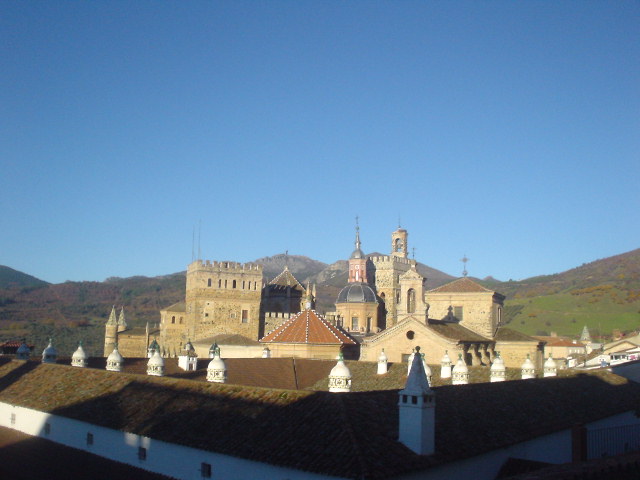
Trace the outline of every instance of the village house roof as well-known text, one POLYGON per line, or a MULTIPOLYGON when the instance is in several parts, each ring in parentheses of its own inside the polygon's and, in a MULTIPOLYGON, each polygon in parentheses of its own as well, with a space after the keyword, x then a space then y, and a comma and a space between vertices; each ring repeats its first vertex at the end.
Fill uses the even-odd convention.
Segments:
POLYGON ((344 478, 379 479, 411 472, 504 447, 542 435, 566 429, 578 422, 589 422, 634 409, 640 400, 640 385, 605 371, 571 377, 450 386, 432 387, 437 399, 435 414, 436 436, 436 454, 428 456, 416 455, 398 441, 398 390, 335 394, 320 392, 254 388, 235 385, 206 383, 166 377, 151 377, 58 365, 0 359, 0 401, 174 443, 256 461, 344 478))
POLYGON ((463 277, 428 291, 427 293, 464 293, 487 292, 494 293, 493 291, 484 287, 467 277, 463 277))
POLYGON ((274 330, 263 337, 260 341, 262 343, 293 343, 316 344, 345 344, 354 345, 357 343, 351 337, 325 319, 315 311, 310 309, 306 309, 292 317, 274 330))

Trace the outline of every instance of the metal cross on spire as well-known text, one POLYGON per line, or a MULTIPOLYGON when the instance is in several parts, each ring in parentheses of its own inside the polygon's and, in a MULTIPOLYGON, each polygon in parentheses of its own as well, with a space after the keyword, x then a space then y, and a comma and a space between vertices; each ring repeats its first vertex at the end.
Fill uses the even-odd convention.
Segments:
POLYGON ((463 273, 463 277, 467 277, 468 273, 466 267, 466 265, 469 260, 466 256, 466 254, 464 254, 462 259, 459 261, 463 262, 463 270, 462 275, 463 273))

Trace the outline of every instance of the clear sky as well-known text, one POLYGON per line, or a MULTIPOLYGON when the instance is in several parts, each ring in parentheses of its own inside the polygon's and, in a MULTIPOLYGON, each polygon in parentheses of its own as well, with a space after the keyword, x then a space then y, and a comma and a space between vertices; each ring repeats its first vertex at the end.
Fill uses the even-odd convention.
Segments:
POLYGON ((330 263, 348 257, 353 249, 354 217, 359 215, 364 252, 390 252, 390 233, 402 222, 417 260, 457 276, 467 254, 469 275, 507 280, 558 272, 640 247, 640 1, 388 1, 249 1, 208 2, 122 1, 62 2, 0 1, 0 263, 49 281, 102 280, 110 276, 159 275, 184 270, 191 260, 193 231, 199 225, 203 259, 247 261, 288 251, 330 263))

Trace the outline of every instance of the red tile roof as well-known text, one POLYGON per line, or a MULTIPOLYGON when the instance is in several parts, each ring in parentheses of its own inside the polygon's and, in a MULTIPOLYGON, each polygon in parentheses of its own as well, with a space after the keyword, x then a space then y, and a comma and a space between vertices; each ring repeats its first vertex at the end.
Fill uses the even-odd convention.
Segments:
POLYGON ((303 290, 305 288, 300 284, 287 267, 285 269, 278 275, 274 279, 269 282, 269 285, 289 286, 294 287, 298 287, 303 290))
POLYGON ((463 277, 436 288, 429 291, 431 293, 462 293, 485 292, 493 292, 470 279, 466 277, 463 277))
POLYGON ((308 309, 293 316, 279 327, 266 335, 259 341, 265 343, 294 343, 317 344, 346 344, 355 345, 356 343, 350 336, 330 323, 319 314, 313 310, 308 309))

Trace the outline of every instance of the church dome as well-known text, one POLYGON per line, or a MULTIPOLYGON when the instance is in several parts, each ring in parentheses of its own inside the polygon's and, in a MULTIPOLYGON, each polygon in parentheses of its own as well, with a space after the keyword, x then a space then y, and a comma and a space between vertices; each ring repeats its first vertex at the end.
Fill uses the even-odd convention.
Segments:
POLYGON ((365 258, 365 255, 360 248, 356 248, 351 255, 350 259, 361 259, 365 258))
POLYGON ((107 359, 107 363, 123 363, 124 359, 122 355, 120 353, 115 345, 114 349, 109 355, 107 359))
POLYGON ((156 350, 154 354, 149 360, 147 365, 149 366, 153 366, 164 367, 164 361, 162 357, 160 356, 159 351, 156 350))
POLYGON ((376 296, 372 288, 368 284, 361 282, 354 282, 347 285, 341 290, 335 303, 377 303, 376 296))
POLYGON ((57 356, 57 352, 55 348, 52 344, 52 339, 49 339, 49 343, 47 347, 43 350, 42 355, 42 361, 45 363, 55 363, 57 356))

